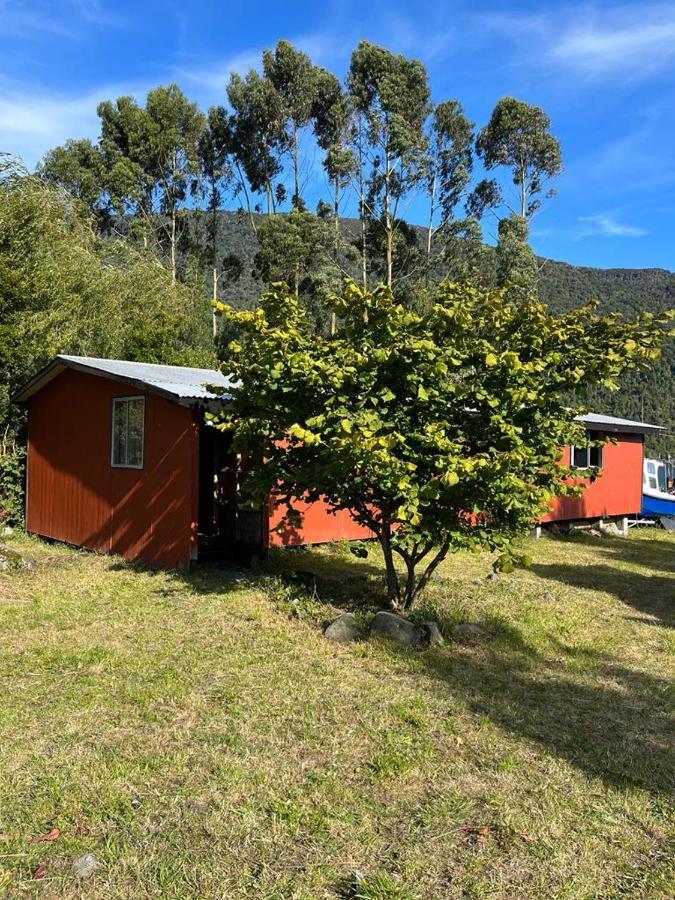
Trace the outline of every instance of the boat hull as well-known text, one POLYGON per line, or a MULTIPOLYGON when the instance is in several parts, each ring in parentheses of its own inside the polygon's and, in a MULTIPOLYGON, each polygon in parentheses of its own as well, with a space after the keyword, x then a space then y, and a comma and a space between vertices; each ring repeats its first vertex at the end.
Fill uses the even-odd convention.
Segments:
POLYGON ((675 496, 664 495, 658 496, 643 493, 642 506, 642 514, 650 516, 670 516, 675 517, 675 496))

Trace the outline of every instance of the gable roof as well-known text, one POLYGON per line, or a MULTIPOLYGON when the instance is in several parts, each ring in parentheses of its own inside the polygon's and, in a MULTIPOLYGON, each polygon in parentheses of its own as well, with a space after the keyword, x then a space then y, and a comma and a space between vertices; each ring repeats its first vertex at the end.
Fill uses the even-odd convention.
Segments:
POLYGON ((25 402, 66 369, 71 369, 89 374, 105 377, 130 385, 140 390, 152 392, 183 405, 191 405, 201 402, 225 401, 232 398, 229 390, 233 385, 232 380, 217 370, 134 362, 68 355, 58 355, 51 363, 39 372, 13 395, 12 400, 16 402, 25 402))

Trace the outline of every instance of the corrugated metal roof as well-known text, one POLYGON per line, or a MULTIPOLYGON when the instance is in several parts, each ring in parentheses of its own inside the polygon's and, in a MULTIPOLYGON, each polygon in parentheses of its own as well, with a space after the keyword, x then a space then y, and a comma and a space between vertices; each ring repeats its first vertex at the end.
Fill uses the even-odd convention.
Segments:
POLYGON ((57 359, 94 369, 102 373, 144 383, 151 387, 160 387, 165 391, 181 399, 223 399, 223 393, 208 390, 205 386, 216 386, 225 390, 233 386, 231 379, 216 370, 125 361, 86 357, 59 355, 57 359))
POLYGON ((198 402, 221 402, 231 398, 232 380, 216 370, 135 362, 68 355, 58 355, 52 362, 25 385, 15 393, 13 400, 20 402, 25 401, 39 390, 66 368, 115 379, 141 390, 148 390, 183 404, 198 402))
POLYGON ((607 431, 637 433, 656 433, 667 430, 657 425, 610 416, 593 413, 589 413, 575 418, 590 427, 596 427, 607 431))

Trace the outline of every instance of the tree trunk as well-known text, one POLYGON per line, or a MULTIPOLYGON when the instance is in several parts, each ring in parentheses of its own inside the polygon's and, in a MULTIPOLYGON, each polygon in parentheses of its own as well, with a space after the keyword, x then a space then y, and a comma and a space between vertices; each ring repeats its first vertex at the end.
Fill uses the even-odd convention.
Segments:
POLYGON ((385 564, 387 583, 387 592, 389 604, 392 609, 398 609, 401 603, 400 590, 400 585, 394 562, 393 552, 391 545, 391 528, 389 522, 383 522, 379 537, 385 564))
MULTIPOLYGON (((217 299, 217 295, 218 275, 217 268, 214 264, 212 272, 212 297, 214 304, 217 299)), ((217 318, 215 304, 212 311, 212 327, 214 340, 217 336, 217 318)))
POLYGON ((393 226, 391 218, 391 173, 389 163, 389 155, 388 150, 385 153, 385 216, 386 250, 387 287, 392 288, 393 255, 393 226))
POLYGON ((300 208, 300 196, 299 173, 299 150, 298 133, 297 128, 294 128, 293 139, 293 155, 294 177, 294 191, 293 206, 296 208, 300 208))
POLYGON ((431 189, 429 219, 427 233, 427 264, 426 279, 428 283, 431 265, 431 256, 433 233, 433 223, 435 208, 435 202, 436 188, 437 182, 436 175, 434 172, 431 189))
MULTIPOLYGON (((340 231, 339 206, 339 198, 340 188, 339 175, 336 174, 334 180, 334 261, 337 269, 339 265, 340 231)), ((337 318, 334 309, 331 313, 330 332, 331 336, 335 335, 337 331, 337 318)))
POLYGON ((176 200, 174 190, 175 186, 177 162, 176 159, 176 153, 174 152, 172 160, 172 177, 171 200, 171 234, 170 238, 171 250, 171 264, 172 282, 174 285, 176 281, 177 265, 176 242, 176 200))

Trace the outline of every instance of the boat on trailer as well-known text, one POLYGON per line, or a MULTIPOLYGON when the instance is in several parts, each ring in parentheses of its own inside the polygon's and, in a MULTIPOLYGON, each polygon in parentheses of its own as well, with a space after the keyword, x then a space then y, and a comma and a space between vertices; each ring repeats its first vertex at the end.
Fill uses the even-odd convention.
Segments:
POLYGON ((645 458, 643 470, 642 511, 642 516, 659 517, 672 517, 675 521, 675 460, 661 460, 645 458))

